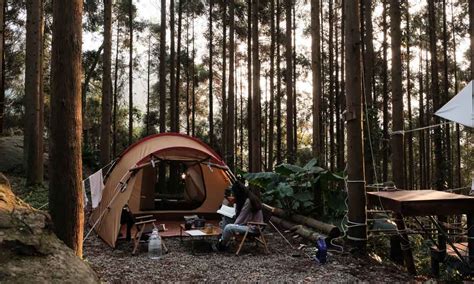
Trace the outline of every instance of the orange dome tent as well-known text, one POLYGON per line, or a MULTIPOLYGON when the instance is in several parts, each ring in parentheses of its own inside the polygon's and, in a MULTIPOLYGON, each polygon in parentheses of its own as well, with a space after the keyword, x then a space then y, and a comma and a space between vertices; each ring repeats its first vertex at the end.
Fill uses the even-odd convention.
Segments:
POLYGON ((92 212, 91 219, 94 229, 107 244, 114 247, 120 230, 120 220, 123 206, 127 205, 133 214, 204 214, 215 213, 219 208, 224 197, 224 191, 231 183, 232 175, 224 162, 210 147, 197 139, 186 135, 174 133, 164 133, 147 137, 133 144, 120 155, 105 178, 105 186, 100 203, 92 212))

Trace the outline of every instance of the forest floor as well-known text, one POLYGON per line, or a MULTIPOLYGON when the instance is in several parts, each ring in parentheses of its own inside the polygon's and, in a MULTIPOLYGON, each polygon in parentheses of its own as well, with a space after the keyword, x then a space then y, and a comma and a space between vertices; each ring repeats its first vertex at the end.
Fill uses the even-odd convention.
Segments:
MULTIPOLYGON (((144 246, 136 256, 131 256, 132 243, 120 243, 115 250, 111 248, 94 234, 84 243, 84 258, 98 274, 101 280, 105 282, 139 282, 174 281, 198 282, 235 281, 268 282, 351 282, 359 281, 370 282, 405 282, 413 279, 401 268, 390 265, 382 265, 371 257, 357 258, 349 254, 330 252, 328 256, 328 262, 322 265, 307 257, 303 256, 306 252, 309 256, 314 253, 308 248, 298 252, 302 256, 294 257, 295 251, 273 230, 269 229, 265 235, 269 244, 270 253, 266 255, 261 247, 256 249, 252 244, 244 246, 239 257, 234 255, 235 248, 227 252, 213 252, 208 243, 195 244, 195 254, 192 253, 190 241, 185 240, 181 243, 179 238, 169 238, 163 239, 170 252, 158 260, 149 259, 144 246)), ((294 246, 298 247, 299 241, 292 239, 294 246)))
MULTIPOLYGON (((294 257, 295 252, 274 229, 268 228, 265 235, 269 244, 270 254, 265 254, 262 248, 255 249, 252 244, 244 246, 240 256, 234 256, 235 248, 228 252, 213 252, 210 248, 208 243, 197 243, 195 247, 195 254, 192 253, 190 241, 185 240, 182 244, 178 238, 166 238, 165 242, 169 250, 168 254, 157 260, 150 259, 146 252, 146 246, 141 248, 139 253, 135 256, 131 255, 132 243, 119 243, 115 249, 111 248, 94 233, 84 242, 84 260, 96 271, 102 282, 124 282, 189 281, 196 282, 211 281, 294 282, 352 282, 356 281, 373 282, 405 282, 414 280, 403 268, 389 263, 382 263, 371 257, 357 257, 347 253, 329 252, 327 264, 322 265, 304 255, 314 255, 310 246, 298 252, 302 256, 294 257)), ((14 191, 20 198, 24 199, 36 208, 43 206, 42 210, 47 210, 47 204, 48 194, 47 187, 24 189, 24 178, 13 175, 7 175, 14 191)), ((289 234, 285 235, 296 248, 305 241, 301 239, 295 239, 289 234)), ((422 277, 416 280, 427 280, 422 277)), ((86 233, 90 227, 86 225, 86 233)))

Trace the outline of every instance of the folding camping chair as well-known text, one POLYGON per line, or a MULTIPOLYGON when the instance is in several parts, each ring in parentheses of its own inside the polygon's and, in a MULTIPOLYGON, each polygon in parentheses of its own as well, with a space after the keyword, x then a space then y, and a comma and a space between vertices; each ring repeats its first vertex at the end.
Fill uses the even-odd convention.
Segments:
POLYGON ((146 215, 144 216, 134 217, 135 221, 134 226, 135 224, 136 230, 135 234, 133 238, 134 246, 132 253, 134 256, 138 248, 139 244, 140 241, 147 225, 151 224, 155 227, 154 222, 156 222, 156 219, 154 219, 153 215, 146 215))
POLYGON ((239 255, 244 243, 247 241, 255 242, 257 244, 259 243, 263 245, 265 250, 265 253, 269 253, 267 242, 264 237, 263 232, 267 225, 266 223, 254 222, 247 222, 247 226, 248 228, 247 230, 242 237, 240 241, 240 243, 236 252, 236 255, 239 255), (249 230, 252 225, 255 229, 252 231, 249 230))

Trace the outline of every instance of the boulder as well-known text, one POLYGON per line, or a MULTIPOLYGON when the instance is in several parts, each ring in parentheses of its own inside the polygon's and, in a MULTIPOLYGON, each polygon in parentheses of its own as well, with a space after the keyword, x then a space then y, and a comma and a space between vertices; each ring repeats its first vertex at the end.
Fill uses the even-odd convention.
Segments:
MULTIPOLYGON (((2 157, 0 160, 0 172, 18 175, 24 175, 25 171, 23 160, 24 142, 24 136, 7 136, 1 137, 0 135, 0 157, 2 157)), ((44 152, 43 159, 44 163, 45 177, 47 177, 47 169, 48 154, 44 152)), ((44 144, 45 150, 47 150, 47 146, 48 145, 44 144)))
POLYGON ((98 283, 99 279, 89 265, 75 255, 75 253, 60 240, 56 236, 52 231, 52 225, 50 217, 46 212, 34 209, 13 194, 8 181, 4 175, 0 172, 0 282, 5 283, 80 283, 98 283))

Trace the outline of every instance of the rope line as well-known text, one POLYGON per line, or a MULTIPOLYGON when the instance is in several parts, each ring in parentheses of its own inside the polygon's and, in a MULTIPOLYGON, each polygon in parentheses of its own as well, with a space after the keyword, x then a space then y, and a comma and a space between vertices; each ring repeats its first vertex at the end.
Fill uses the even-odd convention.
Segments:
POLYGON ((439 127, 447 124, 451 124, 454 122, 449 121, 448 122, 438 123, 440 124, 431 125, 423 127, 413 129, 409 130, 405 130, 389 131, 389 135, 391 136, 396 135, 404 135, 405 133, 409 133, 418 131, 428 129, 439 127))

